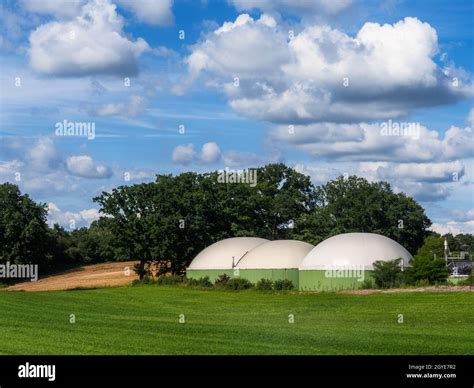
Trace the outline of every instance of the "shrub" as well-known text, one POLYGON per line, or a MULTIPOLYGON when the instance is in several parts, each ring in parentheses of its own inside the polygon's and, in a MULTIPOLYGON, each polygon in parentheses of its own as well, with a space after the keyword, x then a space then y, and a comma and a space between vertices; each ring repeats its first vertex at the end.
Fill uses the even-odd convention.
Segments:
POLYGON ((175 285, 185 283, 187 279, 182 276, 173 275, 171 276, 161 276, 156 280, 156 284, 159 285, 175 285))
POLYGON ((362 282, 361 287, 361 289, 373 289, 375 288, 375 284, 372 278, 367 278, 362 282))
POLYGON ((473 268, 467 278, 462 280, 458 282, 458 285, 467 286, 474 286, 474 270, 473 268))
POLYGON ((190 286, 206 288, 211 288, 214 286, 213 285, 208 276, 197 279, 189 279, 187 283, 190 286))
POLYGON ((272 290, 274 285, 273 281, 270 281, 272 280, 261 278, 256 284, 256 289, 261 290, 272 290))
POLYGON ((254 286, 249 280, 242 278, 234 278, 228 280, 225 285, 225 288, 231 290, 243 290, 252 288, 254 286))
POLYGON ((422 279, 417 281, 413 284, 417 287, 426 287, 430 286, 430 282, 426 279, 422 279))
POLYGON ((397 260, 385 261, 375 261, 373 265, 373 272, 375 284, 378 288, 391 288, 400 286, 403 282, 403 274, 401 270, 400 263, 402 259, 395 259, 397 260))
POLYGON ((230 279, 230 276, 226 274, 220 274, 222 275, 218 275, 218 276, 214 283, 215 287, 220 288, 220 287, 224 287, 230 279))
POLYGON ((277 290, 291 290, 295 288, 293 282, 287 279, 282 279, 284 280, 276 280, 274 283, 274 289, 277 290))
POLYGON ((145 275, 142 280, 141 279, 142 284, 152 284, 154 283, 154 279, 150 276, 149 275, 145 275))
POLYGON ((412 284, 415 284, 419 281, 424 280, 431 284, 446 283, 447 279, 449 275, 449 269, 447 268, 443 259, 416 255, 411 262, 411 266, 407 270, 408 281, 412 284))

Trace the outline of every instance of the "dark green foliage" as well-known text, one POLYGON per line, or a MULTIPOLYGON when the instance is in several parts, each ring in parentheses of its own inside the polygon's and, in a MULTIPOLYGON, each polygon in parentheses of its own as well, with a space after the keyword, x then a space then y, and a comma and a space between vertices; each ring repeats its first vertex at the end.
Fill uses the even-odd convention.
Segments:
POLYGON ((445 283, 449 274, 449 271, 443 258, 443 238, 436 236, 429 236, 422 247, 418 251, 411 261, 409 267, 406 272, 407 279, 410 284, 415 284, 421 281, 425 281, 431 284, 445 283))
POLYGON ((300 227, 296 230, 296 237, 309 243, 316 244, 329 237, 340 233, 357 232, 368 232, 381 234, 397 241, 412 253, 416 252, 423 242, 428 233, 426 230, 431 224, 422 207, 413 199, 402 193, 395 194, 388 183, 384 182, 369 183, 366 179, 353 176, 347 178, 341 177, 315 189, 315 205, 309 215, 304 215, 299 222, 300 227))
POLYGON ((472 269, 467 278, 463 279, 464 280, 459 281, 458 285, 467 286, 473 287, 474 285, 474 269, 472 269))
POLYGON ((230 290, 244 290, 249 289, 254 287, 254 286, 248 279, 242 278, 230 278, 225 284, 224 288, 230 290))
POLYGON ((403 274, 401 270, 400 263, 402 259, 395 259, 397 260, 385 261, 375 261, 373 265, 373 271, 374 281, 377 288, 388 288, 399 287, 403 282, 403 274))
POLYGON ((287 279, 282 279, 284 280, 276 280, 274 283, 274 289, 277 290, 291 290, 295 288, 293 282, 287 279))
POLYGON ((226 274, 221 274, 220 276, 219 274, 214 283, 215 287, 219 288, 220 287, 224 287, 230 279, 230 277, 226 274))
MULTIPOLYGON (((16 261, 40 263, 43 271, 67 266, 115 260, 140 260, 136 270, 142 279, 150 274, 148 268, 151 263, 158 264, 161 273, 182 274, 193 258, 204 248, 221 239, 238 236, 253 236, 274 239, 288 238, 306 241, 315 244, 335 234, 347 232, 374 232, 393 238, 413 253, 419 248, 427 234, 426 229, 431 223, 418 203, 403 194, 395 194, 386 182, 371 183, 354 176, 345 179, 341 177, 315 188, 308 177, 283 164, 271 164, 257 169, 257 183, 255 187, 245 184, 227 184, 219 182, 219 172, 201 173, 188 172, 177 175, 157 175, 155 182, 117 187, 94 198, 104 216, 86 228, 68 231, 58 225, 48 229, 46 222, 45 204, 36 204, 26 195, 22 196, 15 184, 0 185, 0 261, 16 261)), ((473 235, 448 236, 452 249, 473 248, 473 235)))
POLYGON ((374 280, 369 278, 368 280, 366 277, 362 283, 360 288, 363 289, 372 289, 376 288, 376 286, 374 280))
POLYGON ((408 282, 412 284, 416 283, 423 280, 428 282, 430 284, 446 283, 447 279, 449 275, 449 271, 445 264, 445 262, 443 259, 437 258, 436 259, 424 256, 415 256, 411 262, 411 266, 407 270, 408 282))
POLYGON ((45 269, 53 263, 51 248, 52 234, 49 233, 46 221, 47 212, 45 204, 38 204, 31 200, 28 194, 22 195, 18 187, 9 183, 0 184, 0 264, 8 262, 18 264, 38 264, 41 270, 45 269))
POLYGON ((265 279, 261 278, 256 284, 256 289, 259 290, 272 290, 274 285, 273 281, 269 279, 265 279))
POLYGON ((208 276, 197 279, 188 279, 186 283, 188 285, 194 287, 211 288, 214 286, 213 285, 208 276))
POLYGON ((184 276, 180 276, 174 275, 168 276, 162 275, 157 278, 155 282, 158 285, 174 285, 183 284, 187 282, 187 280, 184 276))

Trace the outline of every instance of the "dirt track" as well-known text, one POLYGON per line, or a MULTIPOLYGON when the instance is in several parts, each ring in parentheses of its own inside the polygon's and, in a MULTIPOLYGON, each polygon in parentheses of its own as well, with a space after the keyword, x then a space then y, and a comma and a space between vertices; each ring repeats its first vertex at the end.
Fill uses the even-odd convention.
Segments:
POLYGON ((126 262, 102 263, 101 264, 91 265, 81 267, 58 274, 46 277, 35 282, 22 282, 3 289, 1 290, 10 291, 42 291, 65 290, 77 288, 88 288, 111 287, 124 286, 129 284, 134 280, 138 278, 133 270, 133 266, 137 261, 130 261, 126 262))

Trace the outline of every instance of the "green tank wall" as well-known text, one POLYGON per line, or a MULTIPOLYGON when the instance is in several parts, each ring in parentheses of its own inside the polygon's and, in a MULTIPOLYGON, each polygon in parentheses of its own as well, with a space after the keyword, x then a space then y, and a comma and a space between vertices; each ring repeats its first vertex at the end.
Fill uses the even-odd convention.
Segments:
POLYGON ((261 279, 269 279, 273 281, 286 279, 291 281, 297 289, 299 285, 299 276, 298 269, 293 268, 291 269, 245 269, 223 270, 189 270, 185 273, 188 278, 199 279, 208 276, 213 283, 219 275, 226 274, 232 278, 238 277, 248 279, 251 283, 256 283, 261 279))
POLYGON ((198 269, 192 270, 188 269, 186 272, 186 277, 192 279, 196 279, 203 278, 207 276, 208 276, 211 282, 213 282, 217 279, 219 275, 226 274, 231 277, 233 277, 233 275, 234 271, 230 269, 210 270, 212 269, 202 269, 196 270, 198 269))
POLYGON ((326 271, 322 270, 303 270, 299 272, 299 289, 302 291, 333 291, 349 289, 358 289, 362 287, 364 280, 373 280, 372 271, 363 271, 363 277, 361 281, 356 277, 330 277, 326 276, 326 271))
MULTIPOLYGON (((304 291, 334 291, 348 289, 358 289, 362 287, 363 281, 358 281, 358 277, 327 277, 325 270, 308 270, 298 271, 298 269, 230 269, 212 270, 188 270, 186 274, 188 278, 198 279, 208 276, 213 283, 221 274, 226 274, 232 278, 238 277, 245 278, 253 283, 257 283, 261 279, 269 279, 273 281, 277 280, 286 279, 291 280, 297 289, 304 291)), ((372 271, 364 271, 364 279, 373 279, 372 271)))
POLYGON ((269 279, 273 281, 278 280, 290 280, 297 289, 299 286, 299 278, 298 269, 293 268, 291 269, 239 269, 240 277, 247 279, 253 283, 257 283, 260 279, 269 279))

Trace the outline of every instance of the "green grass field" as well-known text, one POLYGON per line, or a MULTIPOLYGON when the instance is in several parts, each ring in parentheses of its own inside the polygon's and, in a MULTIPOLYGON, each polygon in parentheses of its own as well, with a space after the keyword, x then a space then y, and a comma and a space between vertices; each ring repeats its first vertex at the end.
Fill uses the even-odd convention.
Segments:
POLYGON ((30 293, 20 292, 0 292, 0 354, 276 354, 474 354, 474 293, 410 293, 365 295, 274 293, 251 291, 238 292, 224 291, 207 291, 185 288, 139 286, 133 287, 86 290, 30 293), (70 314, 76 314, 76 323, 70 324, 70 314), (398 323, 398 314, 403 314, 405 323, 398 323), (184 314, 186 323, 179 323, 179 315, 184 314), (295 323, 289 323, 289 314, 293 314, 295 323))

